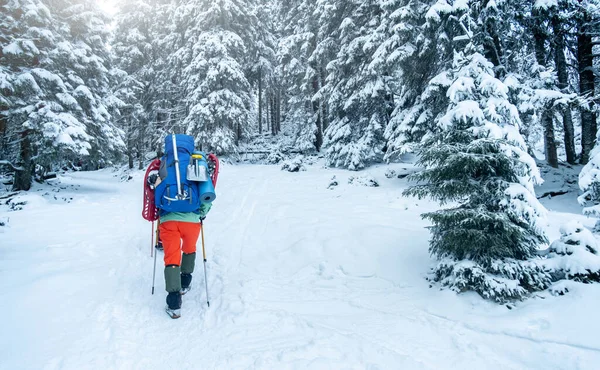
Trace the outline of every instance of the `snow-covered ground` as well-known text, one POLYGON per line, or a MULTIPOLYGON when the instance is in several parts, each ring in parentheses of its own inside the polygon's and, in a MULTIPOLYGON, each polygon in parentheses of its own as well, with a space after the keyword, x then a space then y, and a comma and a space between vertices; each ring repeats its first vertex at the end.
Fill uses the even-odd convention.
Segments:
MULTIPOLYGON (((430 287, 425 278, 432 263, 427 250, 428 233, 419 213, 437 208, 434 203, 400 197, 407 180, 384 177, 387 166, 368 170, 382 185, 375 188, 346 183, 356 173, 310 166, 306 172, 284 173, 277 166, 227 165, 221 170, 217 200, 205 224, 211 308, 207 308, 201 262, 197 266, 193 290, 183 297, 182 319, 172 320, 164 313, 165 295, 160 260, 157 268, 156 295, 151 295, 153 260, 150 256, 151 224, 141 219, 141 173, 134 173, 132 181, 122 182, 119 174, 109 170, 73 174, 59 178, 62 187, 43 187, 23 197, 29 202, 17 213, 0 207, 0 220, 9 221, 0 231, 0 369, 479 369, 597 369, 600 363, 600 321, 597 314, 600 304, 600 285, 574 285, 572 293, 558 297, 542 294, 508 309, 470 293, 460 295, 430 287), (340 184, 328 189, 333 174, 340 184)), ((559 225, 574 218, 591 227, 595 221, 580 215, 576 203, 570 209, 563 199, 543 198, 550 211, 548 234, 557 239, 559 225)), ((401 173, 406 166, 398 164, 393 167, 401 173)))

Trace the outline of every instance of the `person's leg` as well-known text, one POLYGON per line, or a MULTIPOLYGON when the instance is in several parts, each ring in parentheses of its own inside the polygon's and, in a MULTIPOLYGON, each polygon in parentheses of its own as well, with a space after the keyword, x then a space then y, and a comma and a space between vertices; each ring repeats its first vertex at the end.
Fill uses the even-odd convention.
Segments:
POLYGON ((180 223, 179 228, 183 242, 182 248, 183 252, 181 267, 181 280, 182 292, 184 293, 189 290, 192 279, 192 273, 194 272, 196 255, 196 246, 200 232, 200 224, 194 223, 180 223))
POLYGON ((180 273, 181 271, 181 236, 178 227, 178 222, 171 221, 160 224, 160 235, 164 250, 164 258, 165 268, 164 272, 165 280, 165 288, 168 293, 167 302, 169 309, 176 310, 180 309, 181 305, 181 299, 180 295, 181 287, 180 273))

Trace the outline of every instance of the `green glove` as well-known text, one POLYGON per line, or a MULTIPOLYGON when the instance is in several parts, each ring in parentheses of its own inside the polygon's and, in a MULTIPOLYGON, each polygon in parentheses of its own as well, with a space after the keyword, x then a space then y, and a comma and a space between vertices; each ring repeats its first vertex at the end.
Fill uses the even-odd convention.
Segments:
POLYGON ((199 215, 201 220, 205 219, 207 214, 210 210, 212 206, 212 203, 204 203, 200 206, 199 215))

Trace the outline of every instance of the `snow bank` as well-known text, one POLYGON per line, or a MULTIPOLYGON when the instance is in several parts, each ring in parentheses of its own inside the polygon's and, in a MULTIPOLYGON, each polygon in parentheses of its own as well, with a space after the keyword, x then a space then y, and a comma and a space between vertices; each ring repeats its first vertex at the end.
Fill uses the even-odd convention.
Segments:
POLYGON ((598 254, 598 242, 594 235, 578 221, 573 220, 563 224, 560 228, 561 238, 553 242, 550 246, 548 256, 539 264, 553 275, 554 280, 568 279, 583 282, 600 282, 600 257, 598 254))
POLYGON ((281 167, 281 170, 284 170, 289 172, 293 172, 306 171, 306 168, 304 164, 305 159, 304 156, 299 155, 294 158, 293 159, 284 161, 281 167))
POLYGON ((46 205, 48 202, 44 197, 36 193, 30 193, 24 192, 8 199, 4 204, 9 209, 12 211, 19 211, 25 209, 33 209, 40 208, 46 205))
POLYGON ((379 182, 370 174, 364 174, 366 175, 350 176, 348 179, 348 184, 361 186, 372 187, 379 187, 379 182))

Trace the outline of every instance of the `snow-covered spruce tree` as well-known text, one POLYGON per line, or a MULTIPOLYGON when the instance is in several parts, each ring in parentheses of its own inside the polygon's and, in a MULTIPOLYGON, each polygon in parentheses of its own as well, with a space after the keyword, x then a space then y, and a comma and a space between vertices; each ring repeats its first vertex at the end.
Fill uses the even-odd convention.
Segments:
MULTIPOLYGON (((548 256, 540 262, 552 277, 553 281, 569 280, 586 283, 600 282, 600 256, 598 252, 598 243, 593 234, 580 223, 577 221, 573 220, 560 227, 561 237, 550 245, 548 256)), ((558 290, 554 287, 550 290, 554 293, 558 290)), ((559 288, 565 284, 561 283, 557 284, 559 288)), ((561 294, 565 292, 560 291, 561 294)))
POLYGON ((154 128, 152 124, 152 104, 154 100, 150 86, 155 83, 156 72, 152 69, 155 53, 152 39, 155 17, 153 2, 130 0, 123 3, 116 17, 115 28, 113 33, 112 50, 115 55, 116 67, 112 72, 116 84, 113 88, 116 101, 116 110, 119 126, 125 133, 126 152, 130 168, 134 167, 134 158, 138 157, 139 167, 143 166, 143 155, 148 143, 153 141, 154 128))
POLYGON ((245 67, 247 79, 256 93, 257 107, 257 130, 260 135, 265 131, 269 123, 266 118, 269 116, 267 110, 270 108, 268 96, 281 95, 281 75, 280 71, 277 67, 276 52, 276 26, 274 21, 277 13, 277 4, 269 0, 257 0, 253 5, 252 16, 248 17, 248 21, 254 21, 258 23, 249 28, 252 32, 250 35, 252 40, 249 45, 245 67))
POLYGON ((574 10, 572 18, 576 21, 575 26, 577 38, 576 55, 578 70, 579 93, 582 98, 587 99, 595 95, 596 106, 592 101, 589 106, 581 107, 580 111, 581 123, 582 148, 580 160, 581 164, 586 164, 590 159, 594 144, 598 134, 597 123, 598 115, 597 111, 598 91, 597 79, 598 71, 595 67, 594 62, 598 55, 596 50, 598 31, 600 27, 600 4, 595 0, 570 0, 568 2, 574 10))
POLYGON ((228 48, 243 48, 243 42, 233 33, 219 31, 203 34, 199 39, 198 54, 190 66, 186 67, 187 76, 185 80, 194 90, 189 92, 188 98, 193 104, 184 122, 187 128, 187 132, 196 138, 205 150, 210 150, 219 153, 232 153, 236 152, 237 139, 242 135, 242 127, 246 126, 250 111, 250 87, 246 79, 241 66, 233 57, 229 56, 228 48))
POLYGON ((392 98, 390 90, 386 85, 385 77, 371 66, 372 56, 377 49, 383 38, 377 31, 384 15, 378 1, 363 1, 346 4, 348 15, 341 23, 339 39, 340 49, 335 59, 330 62, 327 68, 327 84, 324 89, 329 97, 328 104, 330 115, 330 122, 325 132, 325 140, 324 145, 327 149, 327 164, 334 166, 343 167, 353 170, 358 170, 371 163, 381 161, 383 157, 384 138, 383 133, 388 122, 392 107, 392 98))
POLYGON ((436 120, 439 132, 428 137, 419 153, 419 164, 426 168, 413 177, 420 183, 406 190, 405 194, 421 198, 430 197, 451 207, 421 215, 433 223, 431 228, 430 252, 440 260, 433 272, 433 280, 456 291, 474 290, 483 297, 500 302, 523 298, 530 292, 547 288, 551 277, 539 266, 528 260, 534 256, 538 246, 547 242, 540 225, 546 212, 534 196, 533 183, 540 180, 535 163, 527 153, 524 142, 519 132, 518 109, 507 100, 507 87, 494 76, 493 65, 470 44, 466 53, 456 52, 453 67, 447 76, 452 82, 446 93, 450 102, 445 115, 436 120))
POLYGON ((484 46, 485 55, 494 65, 494 70, 497 75, 509 88, 509 98, 519 109, 522 124, 521 131, 531 153, 539 151, 546 152, 546 159, 557 166, 559 156, 564 155, 569 163, 574 163, 574 142, 571 109, 577 102, 568 85, 569 80, 565 57, 565 33, 571 26, 563 23, 570 12, 565 9, 567 0, 552 1, 518 2, 489 2, 478 11, 471 11, 477 18, 478 25, 473 35, 476 44, 484 46), (560 146, 559 140, 563 136, 565 146, 560 146), (556 125, 562 121, 562 126, 556 125))
MULTIPOLYGON (((165 134, 175 132, 180 133, 184 131, 182 122, 186 115, 185 96, 184 87, 181 82, 184 68, 189 60, 189 51, 184 46, 191 36, 189 31, 193 28, 196 9, 184 1, 156 0, 147 0, 151 11, 146 20, 149 24, 149 35, 147 40, 151 47, 150 62, 143 71, 148 75, 147 90, 144 94, 147 100, 143 104, 145 114, 148 120, 147 138, 152 149, 160 155, 163 148, 163 141, 165 134)), ((126 17, 124 21, 126 25, 126 17)))
POLYGON ((311 98, 321 87, 316 79, 314 85, 307 77, 310 69, 308 61, 315 47, 316 37, 314 14, 312 10, 314 6, 314 0, 293 0, 281 4, 279 17, 281 20, 279 26, 280 37, 277 49, 277 56, 286 105, 282 108, 285 119, 283 126, 293 134, 295 147, 301 150, 320 149, 322 141, 317 140, 318 130, 323 128, 320 122, 322 113, 319 109, 320 99, 312 102, 311 98))
POLYGON ((122 138, 123 132, 116 127, 110 112, 112 101, 110 72, 112 61, 107 45, 110 32, 107 26, 109 19, 102 13, 95 0, 63 0, 63 8, 58 7, 57 2, 52 2, 52 9, 57 8, 56 18, 65 20, 68 31, 65 36, 72 46, 70 52, 66 53, 63 48, 61 57, 70 59, 70 67, 65 76, 72 81, 75 74, 80 78, 83 83, 76 87, 73 95, 82 110, 82 114, 78 118, 86 125, 86 132, 92 137, 90 153, 83 162, 83 169, 95 169, 121 159, 121 153, 124 144, 122 138))
MULTIPOLYGON (((584 166, 579 175, 579 186, 583 193, 578 198, 579 204, 586 206, 583 210, 583 213, 589 216, 600 218, 600 146, 597 142, 600 142, 600 136, 597 141, 596 145, 590 154, 590 159, 586 165, 584 166)), ((596 223, 595 230, 600 232, 600 219, 596 223)))
POLYGON ((148 88, 148 93, 151 98, 150 110, 147 114, 153 130, 148 131, 152 134, 151 143, 160 156, 163 146, 164 134, 175 132, 180 133, 186 131, 182 123, 187 115, 187 110, 185 98, 185 87, 182 82, 183 76, 183 70, 188 64, 191 57, 190 48, 186 46, 195 34, 193 31, 198 7, 189 6, 187 1, 154 0, 152 28, 150 29, 152 49, 152 62, 149 68, 154 76, 148 88))
POLYGON ((238 140, 246 133, 252 104, 250 85, 245 74, 243 64, 247 59, 247 44, 252 42, 251 36, 253 32, 248 29, 254 22, 248 22, 248 17, 253 16, 246 11, 253 8, 242 0, 222 0, 214 1, 202 0, 194 2, 199 10, 194 19, 195 24, 185 45, 179 50, 184 54, 180 61, 185 61, 181 83, 184 88, 187 111, 183 124, 187 133, 193 135, 203 149, 223 153, 236 153, 238 140))
POLYGON ((15 137, 19 155, 20 170, 16 172, 14 188, 18 190, 29 190, 35 165, 49 170, 80 157, 85 158, 84 162, 91 168, 103 163, 110 162, 122 144, 120 133, 112 123, 105 101, 108 95, 108 65, 110 61, 105 43, 106 35, 104 20, 93 1, 78 2, 62 1, 53 2, 51 8, 36 0, 15 0, 2 4, 3 28, 7 29, 0 59, 3 74, 2 87, 5 96, 2 114, 11 134, 15 137))
POLYGON ((436 119, 445 112, 448 102, 445 92, 449 85, 448 79, 444 72, 450 68, 453 55, 453 39, 457 36, 464 35, 465 31, 453 20, 462 18, 468 10, 468 5, 463 1, 455 1, 453 5, 444 0, 440 0, 430 6, 427 2, 410 0, 397 0, 384 3, 383 7, 386 13, 383 25, 387 37, 374 55, 373 64, 383 73, 392 74, 390 84, 394 92, 394 108, 384 134, 387 141, 386 160, 392 160, 404 153, 417 150, 426 137, 437 130, 435 123, 436 119))
POLYGON ((311 93, 309 96, 314 115, 316 128, 316 138, 315 147, 319 152, 323 149, 325 138, 325 133, 329 126, 331 116, 329 103, 330 91, 326 85, 329 72, 327 68, 330 62, 336 59, 337 55, 341 48, 340 42, 342 31, 341 26, 346 19, 351 16, 352 10, 356 8, 357 1, 323 0, 317 0, 314 8, 309 31, 314 33, 310 46, 310 55, 307 61, 309 66, 306 71, 305 82, 311 93))
POLYGON ((297 125, 297 143, 307 150, 311 145, 318 151, 322 150, 324 139, 324 132, 328 129, 330 117, 327 92, 325 86, 328 73, 327 66, 335 57, 340 47, 339 39, 340 29, 343 20, 350 15, 350 11, 356 7, 355 1, 350 2, 337 0, 294 0, 282 5, 282 37, 279 44, 278 55, 281 65, 283 80, 287 90, 286 123, 297 125))

